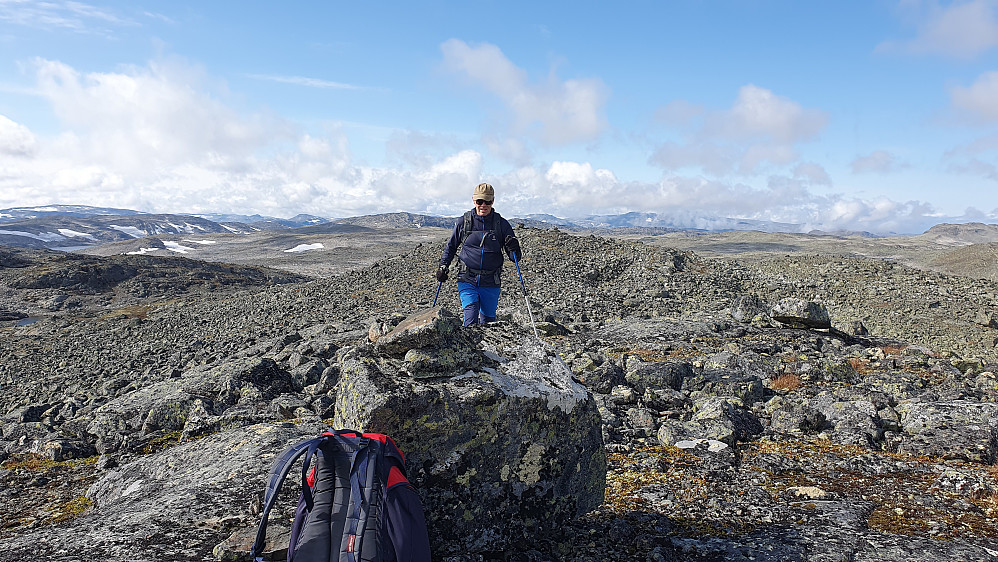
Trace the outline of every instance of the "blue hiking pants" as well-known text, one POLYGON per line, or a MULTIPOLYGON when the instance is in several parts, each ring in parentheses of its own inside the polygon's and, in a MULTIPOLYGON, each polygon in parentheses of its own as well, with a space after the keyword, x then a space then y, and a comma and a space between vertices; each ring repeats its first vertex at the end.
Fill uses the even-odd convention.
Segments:
POLYGON ((470 283, 458 282, 458 288, 464 314, 463 326, 469 326, 474 324, 492 322, 496 320, 498 303, 500 292, 500 287, 480 287, 470 283))

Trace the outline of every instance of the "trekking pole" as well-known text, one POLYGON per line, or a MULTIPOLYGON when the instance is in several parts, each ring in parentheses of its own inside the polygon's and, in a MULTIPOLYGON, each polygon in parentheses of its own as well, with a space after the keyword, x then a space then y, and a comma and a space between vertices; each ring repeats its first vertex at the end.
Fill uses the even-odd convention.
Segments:
POLYGON ((536 327, 530 306, 522 274, 518 264, 518 260, 515 253, 511 253, 516 267, 523 292, 526 305, 531 322, 534 334, 540 340, 536 327))
POLYGON ((442 282, 438 282, 438 287, 432 304, 430 308, 435 307, 436 302, 439 295, 440 289, 442 285, 442 282))

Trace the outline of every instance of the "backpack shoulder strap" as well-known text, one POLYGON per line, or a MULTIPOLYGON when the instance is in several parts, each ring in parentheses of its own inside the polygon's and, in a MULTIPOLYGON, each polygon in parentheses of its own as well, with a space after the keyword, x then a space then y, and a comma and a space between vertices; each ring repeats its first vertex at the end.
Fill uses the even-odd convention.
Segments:
POLYGON ((463 221, 461 234, 458 246, 462 247, 467 238, 473 230, 473 211, 467 211, 463 217, 463 221))
POLYGON ((258 527, 257 534, 251 550, 251 557, 255 559, 261 554, 266 538, 266 530, 269 514, 278 495, 281 487, 295 462, 301 457, 311 452, 313 454, 318 445, 325 437, 318 437, 301 442, 286 449, 275 461, 271 469, 265 494, 260 523, 258 527))

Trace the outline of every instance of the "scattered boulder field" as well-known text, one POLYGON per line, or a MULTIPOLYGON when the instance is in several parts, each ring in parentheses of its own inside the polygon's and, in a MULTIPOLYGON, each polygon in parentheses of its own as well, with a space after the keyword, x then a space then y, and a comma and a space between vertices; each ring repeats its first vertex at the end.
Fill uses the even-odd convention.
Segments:
MULTIPOLYGON (((331 425, 390 433, 406 453, 409 473, 426 507, 434 559, 456 562, 488 560, 792 560, 998 560, 998 283, 917 269, 893 261, 842 254, 775 254, 741 262, 736 255, 714 259, 656 244, 521 227, 523 286, 515 268, 507 267, 497 323, 461 329, 456 286, 443 284, 436 305, 434 271, 443 242, 413 244, 365 266, 322 279, 261 267, 148 256, 97 257, 29 250, 0 250, 0 560, 247 560, 269 464, 282 449, 331 425)), ((277 560, 297 493, 289 483, 271 520, 269 555, 277 560)))

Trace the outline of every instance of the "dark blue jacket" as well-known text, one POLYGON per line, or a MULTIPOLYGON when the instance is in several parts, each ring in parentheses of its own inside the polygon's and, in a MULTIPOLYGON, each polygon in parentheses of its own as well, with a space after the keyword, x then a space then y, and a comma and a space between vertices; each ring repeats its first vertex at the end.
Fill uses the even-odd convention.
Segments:
POLYGON ((507 237, 515 237, 513 230, 508 221, 493 210, 490 214, 483 217, 472 211, 472 221, 473 227, 462 247, 459 247, 464 228, 464 216, 457 220, 452 234, 445 248, 440 261, 440 265, 449 266, 456 254, 459 259, 459 272, 456 280, 484 287, 499 287, 502 266, 504 262, 503 251, 507 237))

